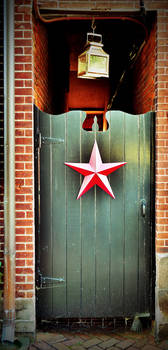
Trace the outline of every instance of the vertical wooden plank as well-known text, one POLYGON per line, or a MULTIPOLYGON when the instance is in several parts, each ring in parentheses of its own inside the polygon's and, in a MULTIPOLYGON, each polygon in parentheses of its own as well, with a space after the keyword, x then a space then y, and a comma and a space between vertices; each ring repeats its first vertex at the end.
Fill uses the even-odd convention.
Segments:
POLYGON ((146 264, 149 270, 147 270, 149 275, 149 286, 147 286, 147 292, 149 296, 149 308, 151 315, 154 315, 155 311, 155 302, 154 304, 155 296, 155 267, 156 269, 155 260, 155 113, 153 112, 149 112, 148 114, 150 118, 150 209, 149 207, 150 213, 150 228, 149 235, 150 239, 147 240, 148 244, 147 251, 150 251, 149 257, 150 258, 146 259, 146 264))
MULTIPOLYGON (((123 290, 124 268, 124 236, 125 232, 124 228, 125 206, 124 198, 125 194, 124 187, 124 175, 126 171, 127 164, 111 174, 110 179, 110 183, 116 199, 111 200, 111 221, 110 225, 111 245, 111 252, 110 275, 110 295, 111 315, 116 316, 121 316, 124 314, 123 305, 123 290)), ((110 112, 110 158, 112 162, 119 162, 126 161, 125 152, 124 125, 124 113, 119 111, 110 112)))
MULTIPOLYGON (((81 221, 80 200, 76 200, 77 195, 80 187, 80 174, 66 166, 66 178, 67 196, 66 194, 67 208, 66 216, 67 224, 67 317, 79 317, 81 309, 81 289, 80 291, 81 283, 81 221)), ((80 112, 73 111, 68 113, 66 117, 67 124, 66 129, 66 161, 71 162, 81 162, 80 153, 80 112)))
POLYGON ((52 223, 53 231, 52 248, 53 270, 53 278, 60 278, 65 281, 58 282, 53 280, 53 316, 58 317, 66 317, 66 199, 65 176, 65 167, 64 163, 65 159, 65 120, 66 114, 56 116, 52 116, 52 122, 51 135, 53 139, 52 154, 52 223))
MULTIPOLYGON (((48 276, 52 276, 53 271, 52 270, 52 174, 51 170, 52 162, 51 156, 52 152, 52 145, 46 143, 42 143, 41 147, 40 158, 40 188, 41 186, 40 195, 40 271, 43 277, 48 276)), ((40 308, 41 317, 48 318, 52 313, 52 288, 44 288, 39 291, 40 304, 44 306, 40 308)), ((45 113, 40 112, 40 130, 42 137, 44 136, 51 137, 51 116, 45 113)))
POLYGON ((145 125, 144 115, 140 115, 139 117, 140 129, 140 154, 139 159, 140 165, 139 163, 140 168, 139 181, 140 194, 139 201, 139 257, 138 280, 138 312, 142 312, 146 303, 146 273, 145 258, 146 260, 145 253, 145 245, 144 247, 145 241, 146 233, 144 230, 146 229, 145 220, 146 220, 144 216, 143 215, 143 206, 144 204, 146 208, 146 197, 144 192, 145 172, 146 172, 145 167, 149 165, 146 164, 146 153, 148 152, 145 134, 145 125))
POLYGON ((139 235, 139 227, 138 223, 139 217, 139 195, 138 191, 139 171, 139 129, 138 120, 137 116, 125 114, 125 155, 127 163, 125 177, 125 271, 124 288, 125 298, 124 296, 125 308, 124 306, 125 315, 135 314, 137 311, 137 298, 138 276, 138 255, 139 243, 138 239, 139 235))
MULTIPOLYGON (((82 240, 81 245, 81 260, 82 264, 81 273, 81 317, 95 317, 95 189, 91 188, 86 194, 81 197, 81 236, 82 240)), ((88 132, 82 129, 81 138, 81 162, 85 163, 89 162, 92 150, 94 143, 94 132, 88 132)), ((84 177, 82 176, 81 184, 84 177)))
POLYGON ((147 113, 147 114, 139 116, 140 120, 140 188, 139 223, 139 275, 138 298, 138 304, 139 312, 149 312, 149 300, 150 290, 149 286, 150 276, 150 262, 151 258, 150 241, 150 237, 151 233, 150 230, 151 216, 150 218, 151 212, 150 208, 151 206, 151 193, 150 189, 151 185, 150 180, 151 176, 150 172, 151 160, 151 148, 152 138, 151 131, 152 113, 147 113), (143 215, 143 205, 145 206, 144 209, 145 211, 143 215))
MULTIPOLYGON (((107 316, 109 313, 109 268, 110 262, 109 245, 110 231, 109 233, 110 223, 110 203, 112 199, 108 194, 103 191, 100 187, 96 186, 96 194, 95 198, 96 204, 96 257, 96 316, 99 317, 107 316)), ((96 132, 97 142, 103 163, 111 162, 109 155, 110 151, 109 146, 109 130, 105 132, 96 132)))

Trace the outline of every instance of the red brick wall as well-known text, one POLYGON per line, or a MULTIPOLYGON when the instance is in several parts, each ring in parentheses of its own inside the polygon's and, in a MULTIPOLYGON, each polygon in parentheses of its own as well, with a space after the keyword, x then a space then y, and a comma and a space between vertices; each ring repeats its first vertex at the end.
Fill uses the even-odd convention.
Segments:
POLYGON ((110 0, 106 1, 100 0, 96 1, 92 0, 87 0, 71 1, 67 0, 53 1, 51 5, 48 5, 46 0, 41 0, 43 1, 39 1, 39 7, 44 7, 45 3, 47 5, 46 8, 50 6, 52 8, 54 8, 62 10, 74 9, 79 10, 89 10, 87 9, 96 10, 94 9, 103 10, 109 11, 108 10, 118 11, 123 10, 121 11, 126 11, 130 10, 133 11, 139 9, 139 0, 110 0))
MULTIPOLYGON (((39 3, 39 8, 43 7, 49 8, 49 7, 62 10, 74 9, 79 10, 96 10, 101 10, 106 11, 110 10, 117 11, 132 11, 139 10, 140 6, 140 1, 138 0, 109 0, 105 1, 101 0, 93 1, 95 0, 83 0, 75 1, 77 0, 72 1, 66 0, 55 1, 51 1, 51 4, 49 5, 47 0, 40 0, 39 3)), ((146 0, 142 1, 144 2, 145 9, 149 11, 153 10, 168 9, 168 4, 167 0, 146 0)))
POLYGON ((156 49, 156 21, 152 27, 151 31, 150 31, 148 39, 136 63, 132 73, 133 79, 132 100, 132 104, 133 110, 135 114, 144 113, 155 110, 155 71, 156 49))
POLYGON ((48 43, 48 34, 47 25, 38 20, 34 14, 33 19, 33 45, 34 67, 34 97, 36 106, 41 110, 50 113, 52 109, 51 107, 52 103, 52 97, 51 99, 52 93, 49 84, 49 66, 48 43))
POLYGON ((33 196, 34 192, 33 185, 34 182, 33 177, 33 68, 32 45, 32 0, 15 0, 15 123, 16 163, 16 297, 31 298, 34 293, 34 217, 33 196))
MULTIPOLYGON (((158 11, 157 28, 157 50, 156 83, 156 93, 157 91, 156 108, 157 113, 156 116, 156 251, 159 253, 168 253, 168 44, 168 11, 158 11)), ((167 5, 168 8, 168 2, 167 5)))

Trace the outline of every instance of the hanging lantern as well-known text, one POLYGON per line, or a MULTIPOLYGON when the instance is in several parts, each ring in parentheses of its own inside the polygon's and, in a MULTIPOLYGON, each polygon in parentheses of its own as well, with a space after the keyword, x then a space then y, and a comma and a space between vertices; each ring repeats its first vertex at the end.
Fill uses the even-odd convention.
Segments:
POLYGON ((109 55, 101 48, 103 47, 102 40, 102 35, 93 33, 87 33, 87 41, 85 47, 85 51, 81 54, 78 57, 78 78, 94 79, 99 78, 103 78, 101 77, 108 78, 109 76, 109 55))

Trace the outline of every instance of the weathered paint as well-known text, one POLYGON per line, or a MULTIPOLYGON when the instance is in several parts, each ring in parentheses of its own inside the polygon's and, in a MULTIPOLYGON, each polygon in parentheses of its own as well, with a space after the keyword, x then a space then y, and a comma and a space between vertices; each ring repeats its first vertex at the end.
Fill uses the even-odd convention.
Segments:
POLYGON ((117 111, 107 113, 109 128, 105 133, 96 131, 88 132, 82 129, 85 112, 75 111, 66 114, 54 116, 40 112, 40 131, 43 138, 52 139, 52 142, 45 142, 41 144, 40 160, 40 229, 38 255, 40 273, 45 276, 61 279, 61 283, 51 282, 39 288, 38 297, 38 315, 43 318, 72 317, 103 317, 132 316, 136 313, 151 312, 151 267, 152 233, 151 229, 152 219, 151 205, 152 201, 151 181, 152 175, 151 156, 153 112, 136 116, 117 111), (75 200, 82 181, 82 176, 63 165, 65 161, 87 163, 96 137, 98 145, 104 162, 119 162, 126 161, 127 165, 110 175, 109 179, 116 196, 115 201, 98 187, 95 186, 78 201, 75 200), (145 199, 146 211, 144 216, 142 205, 145 199), (55 142, 59 139, 64 142, 55 142))

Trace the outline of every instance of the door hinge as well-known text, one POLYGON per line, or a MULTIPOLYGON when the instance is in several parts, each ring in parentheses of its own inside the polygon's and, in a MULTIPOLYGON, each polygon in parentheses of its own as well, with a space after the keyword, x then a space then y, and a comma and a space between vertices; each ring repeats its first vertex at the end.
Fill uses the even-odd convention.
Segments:
POLYGON ((45 145, 50 144, 59 144, 64 143, 64 139, 51 137, 42 136, 41 139, 42 144, 47 144, 45 145))
POLYGON ((36 289, 42 289, 58 287, 61 284, 65 282, 65 279, 62 277, 53 277, 45 276, 45 278, 39 270, 38 272, 38 286, 37 284, 36 289))

